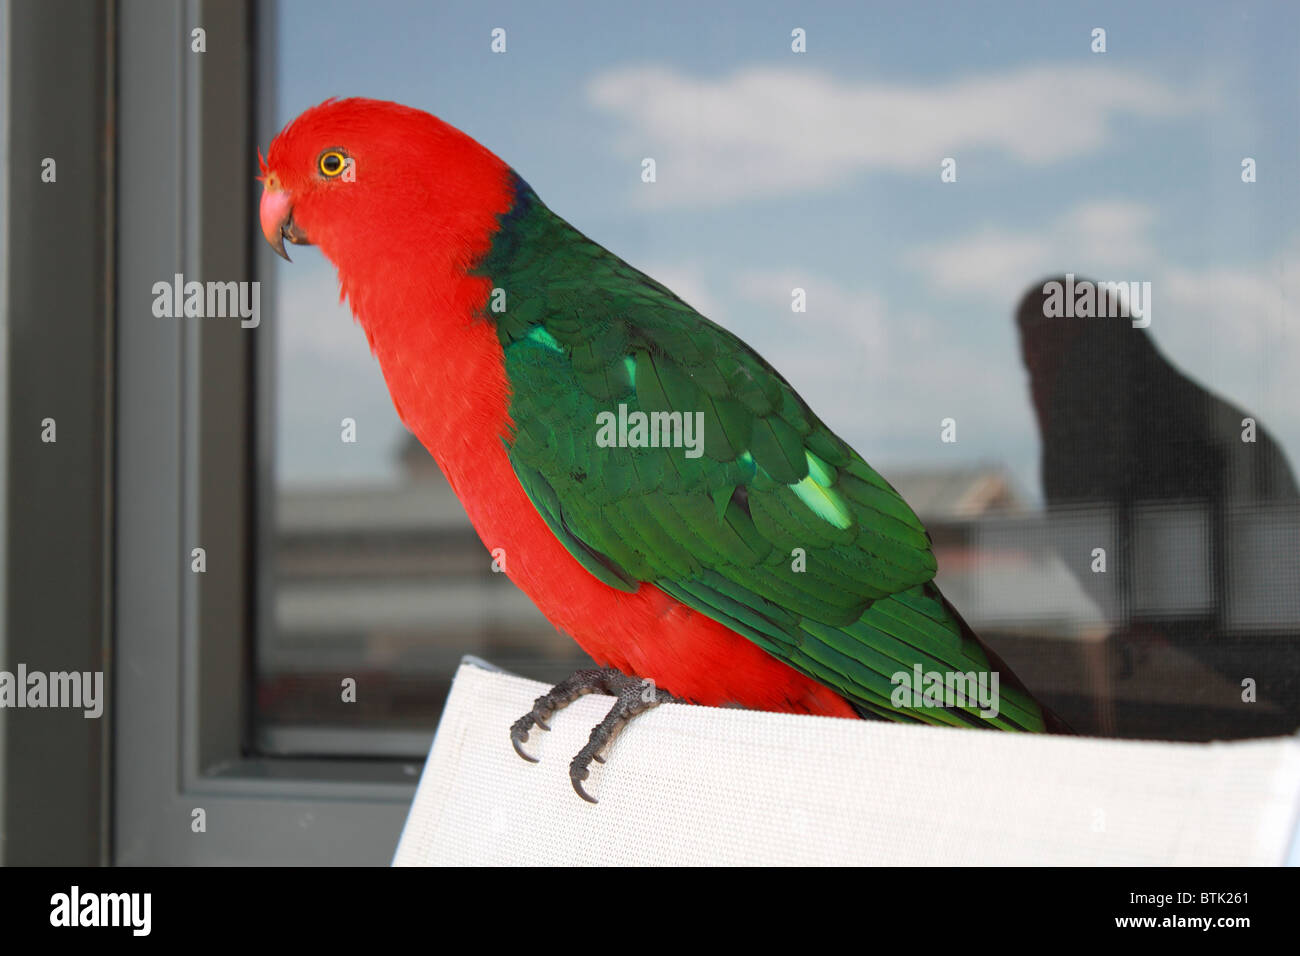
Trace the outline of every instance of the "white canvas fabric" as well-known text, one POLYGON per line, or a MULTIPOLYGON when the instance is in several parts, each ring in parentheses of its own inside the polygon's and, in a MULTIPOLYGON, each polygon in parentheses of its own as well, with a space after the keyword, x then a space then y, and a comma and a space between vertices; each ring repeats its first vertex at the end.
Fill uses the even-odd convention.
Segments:
POLYGON ((668 704, 632 720, 586 784, 599 805, 584 803, 570 787, 567 766, 614 700, 591 694, 555 715, 550 733, 534 731, 527 746, 540 764, 526 763, 512 751, 508 728, 547 687, 466 661, 458 672, 394 859, 394 865, 771 864, 925 865, 1036 864, 1279 864, 1286 861, 1300 807, 1300 740, 1293 738, 1206 744, 1135 742, 944 729, 668 704))

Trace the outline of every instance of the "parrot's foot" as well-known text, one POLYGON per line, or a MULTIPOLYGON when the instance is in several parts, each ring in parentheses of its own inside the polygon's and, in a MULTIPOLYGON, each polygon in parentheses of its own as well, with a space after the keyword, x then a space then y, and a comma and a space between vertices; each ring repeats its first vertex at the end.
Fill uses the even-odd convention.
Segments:
POLYGON ((634 717, 664 702, 679 702, 678 698, 656 688, 652 681, 630 677, 613 668, 580 670, 535 700, 532 710, 511 726, 511 737, 514 748, 521 757, 532 762, 539 762, 524 750, 522 746, 534 725, 545 731, 550 729, 547 723, 555 712, 587 693, 603 693, 617 697, 616 702, 605 717, 592 731, 589 741, 574 758, 570 766, 570 779, 577 794, 591 803, 598 802, 584 791, 582 783, 589 775, 590 761, 604 762, 601 752, 606 749, 624 726, 634 717))

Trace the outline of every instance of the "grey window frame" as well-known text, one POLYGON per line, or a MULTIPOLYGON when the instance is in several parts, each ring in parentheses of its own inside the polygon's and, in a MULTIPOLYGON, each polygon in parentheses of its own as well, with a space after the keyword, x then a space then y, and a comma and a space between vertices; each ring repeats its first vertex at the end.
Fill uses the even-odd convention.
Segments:
POLYGON ((267 410, 256 397, 268 394, 273 315, 254 332, 234 320, 154 318, 152 285, 177 273, 202 280, 262 279, 262 301, 272 302, 270 255, 256 232, 254 148, 274 131, 256 126, 255 77, 272 77, 274 11, 269 4, 207 0, 125 0, 101 4, 53 0, 12 5, 10 89, 28 92, 12 99, 8 309, 12 329, 8 380, 6 658, 44 669, 104 670, 109 708, 99 721, 69 710, 6 712, 0 853, 5 863, 128 864, 387 864, 396 845, 420 767, 408 761, 280 759, 256 756, 249 746, 253 638, 258 590, 253 571, 267 525, 252 515, 256 479, 269 477, 267 410), (58 158, 58 187, 38 185, 40 156, 58 158), (40 444, 38 424, 46 415, 58 419, 58 445, 40 444), (188 555, 194 545, 207 548, 208 572, 191 574, 188 555), (190 30, 206 29, 206 53, 190 52, 190 30), (195 808, 205 810, 206 832, 191 829, 195 808))
POLYGON ((223 319, 156 320, 151 314, 151 285, 179 273, 202 280, 261 279, 261 302, 272 302, 272 251, 261 241, 254 211, 255 142, 266 143, 273 130, 258 127, 254 79, 273 77, 274 11, 268 3, 134 0, 119 7, 118 311, 117 634, 118 647, 114 862, 126 864, 388 864, 415 789, 418 765, 389 761, 280 759, 251 755, 247 745, 257 584, 251 572, 267 541, 266 504, 252 521, 255 478, 269 479, 270 431, 253 425, 266 419, 273 315, 254 331, 223 319), (207 573, 190 572, 190 548, 206 548, 207 573), (206 29, 206 53, 190 53, 191 29, 206 29), (206 814, 206 833, 191 831, 196 807, 206 814))
MULTIPOLYGON (((111 243, 106 229, 112 220, 112 155, 105 147, 113 106, 106 82, 112 71, 112 8, 63 0, 20 2, 6 4, 9 138, 6 309, 7 325, 6 556, 1 664, 11 670, 21 663, 33 670, 102 671, 110 660, 112 387, 111 243), (42 160, 55 159, 57 179, 52 183, 41 182, 42 160), (56 442, 41 441, 42 420, 55 419, 56 442)), ((86 719, 78 709, 0 711, 0 789, 0 861, 7 865, 97 865, 108 861, 111 698, 105 673, 108 704, 101 719, 86 719)))

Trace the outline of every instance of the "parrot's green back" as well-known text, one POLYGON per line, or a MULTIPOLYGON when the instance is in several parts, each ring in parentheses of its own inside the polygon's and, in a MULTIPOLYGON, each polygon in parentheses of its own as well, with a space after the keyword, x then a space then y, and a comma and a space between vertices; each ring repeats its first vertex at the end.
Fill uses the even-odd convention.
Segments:
POLYGON ((526 183, 515 177, 516 197, 477 272, 505 292, 504 311, 484 308, 503 345, 515 433, 506 446, 511 462, 532 503, 569 552, 603 583, 629 592, 646 582, 741 634, 777 658, 841 694, 863 714, 904 721, 1042 731, 1045 712, 983 646, 933 585, 936 563, 927 532, 909 506, 868 464, 824 425, 777 372, 738 338, 703 317, 669 290, 579 233, 543 205, 526 183), (1000 714, 981 718, 977 704, 954 708, 893 706, 891 676, 919 665, 924 672, 1000 672, 1000 714), (621 404, 627 412, 658 413, 659 434, 685 437, 670 415, 703 413, 702 454, 689 458, 684 447, 611 447, 598 444, 602 412, 617 415, 621 404))

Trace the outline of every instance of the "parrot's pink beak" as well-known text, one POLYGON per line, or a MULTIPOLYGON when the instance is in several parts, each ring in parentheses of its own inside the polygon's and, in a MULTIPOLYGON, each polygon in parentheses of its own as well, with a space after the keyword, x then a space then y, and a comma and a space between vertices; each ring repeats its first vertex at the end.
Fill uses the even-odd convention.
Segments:
POLYGON ((308 237, 293 221, 293 209, 290 195, 269 182, 265 185, 260 204, 259 216, 263 235, 275 252, 287 261, 291 261, 284 248, 284 242, 286 238, 294 244, 310 244, 308 237))

